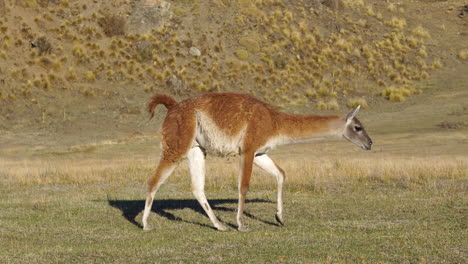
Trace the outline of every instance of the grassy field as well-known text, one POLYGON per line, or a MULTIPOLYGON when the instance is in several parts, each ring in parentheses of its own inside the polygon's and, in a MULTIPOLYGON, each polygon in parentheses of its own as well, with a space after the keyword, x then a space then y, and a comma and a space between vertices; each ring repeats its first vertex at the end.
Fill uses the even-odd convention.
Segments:
POLYGON ((251 233, 236 232, 235 212, 237 204, 236 182, 238 161, 209 158, 207 164, 208 198, 221 220, 233 229, 228 232, 215 231, 190 191, 189 175, 183 163, 158 193, 150 220, 155 229, 144 233, 141 228, 141 214, 144 207, 145 181, 154 169, 157 158, 157 138, 142 138, 125 141, 67 147, 43 147, 23 152, 24 160, 19 161, 13 148, 2 159, 0 201, 1 218, 0 263, 81 263, 85 262, 146 263, 436 263, 467 263, 467 205, 466 190, 468 162, 465 152, 468 141, 465 133, 458 131, 438 134, 373 134, 379 143, 373 152, 365 152, 342 140, 330 140, 302 145, 284 146, 273 152, 272 157, 285 169, 287 176, 285 199, 285 227, 278 226, 274 220, 276 196, 274 179, 258 170, 254 171, 253 184, 249 193, 246 214, 251 233))
MULTIPOLYGON (((250 193, 247 206, 248 223, 252 231, 248 233, 241 233, 234 230, 227 232, 217 232, 211 228, 210 222, 189 192, 181 192, 177 185, 168 185, 160 192, 151 222, 157 228, 150 232, 143 232, 139 224, 140 213, 143 209, 144 203, 141 185, 98 185, 78 185, 38 186, 30 188, 11 188, 1 193, 2 233, 0 260, 4 263, 79 263, 94 262, 135 263, 350 263, 449 263, 466 263, 466 195, 459 190, 441 188, 437 191, 421 189, 390 188, 377 185, 341 192, 316 193, 312 192, 286 192, 286 226, 277 227, 272 217, 275 211, 274 196, 273 192, 255 191, 250 193)), ((232 191, 210 193, 210 201, 221 220, 233 228, 235 223, 236 193, 232 191)))

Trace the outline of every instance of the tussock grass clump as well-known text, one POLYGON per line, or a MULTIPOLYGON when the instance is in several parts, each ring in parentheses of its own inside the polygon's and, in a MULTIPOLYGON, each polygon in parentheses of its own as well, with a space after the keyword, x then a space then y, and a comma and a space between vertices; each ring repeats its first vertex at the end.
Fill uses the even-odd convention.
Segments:
POLYGON ((343 0, 342 3, 344 6, 345 7, 349 7, 355 9, 357 9, 365 6, 364 0, 343 0))
MULTIPOLYGON (((435 59, 432 64, 432 68, 434 69, 441 68, 442 66, 442 61, 441 63, 440 59, 435 59)), ((468 57, 468 56, 467 54, 467 59, 468 57)), ((468 52, 466 53, 468 54, 468 52)))
POLYGON ((392 3, 391 3, 387 6, 387 10, 391 12, 395 12, 397 9, 396 5, 392 3))
POLYGON ((368 104, 365 98, 349 98, 348 101, 347 105, 352 108, 354 108, 360 105, 361 107, 366 108, 368 107, 368 104))
POLYGON ((405 100, 410 95, 418 93, 419 91, 413 87, 412 87, 404 85, 399 87, 392 86, 388 87, 381 92, 381 95, 388 99, 389 101, 396 102, 400 102, 405 100))
POLYGON ((243 60, 244 60, 248 59, 250 56, 249 52, 243 49, 239 49, 235 51, 236 56, 240 59, 243 60))
POLYGON ((387 21, 385 21, 385 25, 393 27, 399 29, 403 29, 405 28, 407 24, 406 20, 402 18, 392 17, 391 20, 387 21))
POLYGON ((461 59, 466 60, 468 59, 468 49, 464 49, 462 50, 458 53, 458 57, 461 59))
POLYGON ((55 72, 50 71, 47 75, 47 79, 52 83, 56 83, 61 81, 61 78, 54 73, 55 72))
POLYGON ((3 49, 8 49, 10 46, 12 41, 10 36, 9 35, 5 35, 4 37, 3 35, 3 39, 1 45, 3 49))
POLYGON ((419 50, 418 52, 418 56, 419 55, 422 57, 427 57, 428 55, 426 49, 427 48, 423 45, 422 45, 419 50))
POLYGON ((51 88, 51 82, 48 77, 42 74, 40 76, 35 78, 32 82, 32 85, 37 88, 42 88, 42 89, 47 91, 48 90, 51 88))
POLYGON ((339 109, 339 105, 336 99, 334 97, 327 102, 321 101, 323 100, 318 101, 317 106, 318 109, 323 110, 337 110, 339 109))
POLYGON ((273 62, 275 67, 279 69, 283 69, 287 66, 288 62, 289 61, 287 57, 283 55, 277 55, 273 57, 273 62))
POLYGON ((412 34, 419 37, 424 38, 430 38, 430 35, 428 31, 421 26, 420 25, 416 27, 412 30, 412 34))
POLYGON ((77 80, 77 75, 74 68, 73 67, 69 67, 66 73, 65 74, 65 79, 69 81, 73 81, 77 80))
POLYGON ((43 56, 44 57, 40 57, 37 61, 37 63, 38 65, 47 69, 52 67, 53 66, 55 62, 50 59, 49 57, 43 56))
POLYGON ((315 99, 319 97, 319 95, 315 89, 307 89, 305 92, 306 96, 311 99, 315 99))
POLYGON ((152 43, 149 41, 140 41, 136 43, 135 47, 137 54, 137 59, 140 61, 148 61, 152 59, 153 57, 153 50, 152 43))
POLYGON ((97 79, 96 78, 95 74, 91 71, 85 71, 83 74, 84 79, 89 82, 93 82, 97 79))
POLYGON ((83 47, 79 45, 77 45, 73 47, 72 52, 73 55, 78 58, 81 58, 85 57, 86 54, 83 47))
POLYGON ((35 0, 21 0, 19 1, 15 1, 17 5, 18 5, 25 8, 34 8, 38 7, 38 2, 35 0))
POLYGON ((80 91, 81 94, 86 97, 95 97, 96 95, 96 94, 95 90, 88 88, 82 88, 80 91))
POLYGON ((397 87, 392 86, 385 89, 381 92, 382 96, 386 97, 389 101, 396 102, 400 102, 405 100, 407 96, 408 96, 411 94, 409 90, 406 89, 401 87, 397 88, 397 87))
POLYGON ((247 50, 253 53, 257 52, 260 50, 260 46, 258 41, 253 38, 249 36, 246 36, 239 39, 239 44, 242 46, 247 50))

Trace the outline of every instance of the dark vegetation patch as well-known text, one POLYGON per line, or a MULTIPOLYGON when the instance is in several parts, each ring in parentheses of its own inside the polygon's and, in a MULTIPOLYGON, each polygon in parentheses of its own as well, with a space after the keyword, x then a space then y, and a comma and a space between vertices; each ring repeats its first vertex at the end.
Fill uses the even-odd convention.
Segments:
POLYGON ((468 122, 462 121, 444 121, 440 123, 437 126, 444 129, 459 129, 463 128, 468 127, 468 122))
POLYGON ((125 27, 126 23, 125 19, 121 16, 113 14, 106 14, 98 20, 98 23, 101 27, 105 35, 109 37, 121 35, 125 35, 125 27))

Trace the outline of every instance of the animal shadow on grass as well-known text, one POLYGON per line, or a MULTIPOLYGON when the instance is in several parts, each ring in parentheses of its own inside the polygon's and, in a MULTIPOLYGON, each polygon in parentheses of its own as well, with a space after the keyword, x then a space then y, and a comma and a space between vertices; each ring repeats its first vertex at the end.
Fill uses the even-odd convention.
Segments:
MULTIPOLYGON (((152 207, 152 211, 163 217, 173 221, 178 221, 215 229, 213 226, 205 224, 185 220, 167 211, 168 210, 177 210, 190 209, 203 215, 208 218, 201 206, 199 204, 197 200, 193 199, 167 199, 165 200, 155 200, 152 207)), ((145 202, 144 200, 112 200, 108 200, 109 205, 122 211, 123 217, 130 222, 140 228, 144 228, 140 223, 136 221, 136 216, 144 210, 145 202)), ((224 211, 235 212, 236 209, 225 207, 220 205, 227 204, 237 204, 238 200, 236 199, 216 199, 212 200, 208 200, 214 211, 224 211)), ((248 217, 270 225, 278 226, 278 224, 268 221, 260 219, 249 213, 244 211, 244 215, 248 217)), ((245 201, 248 203, 272 203, 272 201, 261 199, 250 199, 245 201)), ((235 225, 226 223, 231 227, 235 229, 235 225)))

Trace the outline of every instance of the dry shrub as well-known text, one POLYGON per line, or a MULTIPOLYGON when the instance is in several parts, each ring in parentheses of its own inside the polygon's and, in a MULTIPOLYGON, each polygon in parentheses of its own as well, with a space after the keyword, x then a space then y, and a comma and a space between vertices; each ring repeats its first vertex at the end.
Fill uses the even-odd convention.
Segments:
POLYGON ((459 129, 461 128, 468 127, 468 122, 460 121, 443 121, 437 125, 439 127, 445 129, 459 129))
POLYGON ((273 62, 276 68, 281 69, 287 68, 286 67, 288 63, 288 58, 286 56, 282 55, 277 55, 273 57, 273 62))
POLYGON ((110 37, 120 35, 124 35, 125 33, 125 19, 122 17, 118 15, 110 14, 106 14, 98 20, 98 24, 100 25, 104 32, 106 36, 110 37))
POLYGON ((33 47, 37 47, 39 50, 39 55, 48 54, 50 54, 52 50, 52 46, 50 42, 46 39, 47 38, 43 36, 34 41, 31 43, 33 47))

